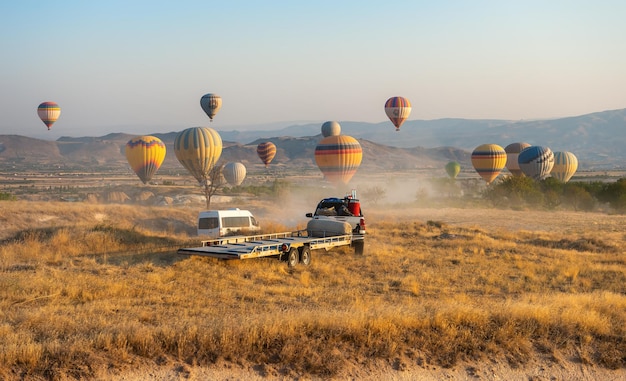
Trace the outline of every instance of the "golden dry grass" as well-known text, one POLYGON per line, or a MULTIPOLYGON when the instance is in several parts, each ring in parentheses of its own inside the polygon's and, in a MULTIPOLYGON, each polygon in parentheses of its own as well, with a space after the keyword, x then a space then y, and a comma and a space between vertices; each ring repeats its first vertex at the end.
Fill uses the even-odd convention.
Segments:
MULTIPOLYGON (((259 364, 281 376, 330 378, 344 374, 352 365, 367 366, 381 359, 402 367, 433 365, 450 367, 461 361, 504 361, 518 367, 534 359, 556 363, 570 360, 611 369, 626 368, 626 272, 625 217, 599 214, 525 212, 505 218, 504 212, 467 209, 425 209, 371 210, 368 216, 368 235, 365 256, 356 256, 348 249, 313 253, 312 266, 291 268, 274 259, 229 261, 177 256, 174 248, 191 244, 196 211, 184 208, 10 202, 2 205, 0 219, 6 227, 0 252, 0 370, 1 379, 66 379, 114 377, 132 364, 147 360, 156 367, 179 362, 192 366, 228 362, 235 364, 259 364)), ((270 230, 285 230, 279 215, 263 224, 270 230)))

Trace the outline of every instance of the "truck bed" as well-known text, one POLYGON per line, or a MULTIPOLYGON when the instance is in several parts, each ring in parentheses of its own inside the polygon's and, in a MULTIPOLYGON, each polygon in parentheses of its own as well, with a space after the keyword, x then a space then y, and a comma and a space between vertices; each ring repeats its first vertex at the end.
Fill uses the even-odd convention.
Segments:
POLYGON ((189 248, 182 248, 178 250, 177 254, 188 255, 196 255, 205 256, 223 259, 242 259, 263 257, 270 256, 277 256, 287 252, 293 247, 299 248, 308 244, 311 250, 323 249, 327 250, 337 246, 350 245, 355 237, 351 235, 346 235, 323 237, 310 237, 306 235, 306 231, 296 231, 294 232, 275 233, 265 235, 224 237, 219 239, 202 241, 202 246, 189 248))

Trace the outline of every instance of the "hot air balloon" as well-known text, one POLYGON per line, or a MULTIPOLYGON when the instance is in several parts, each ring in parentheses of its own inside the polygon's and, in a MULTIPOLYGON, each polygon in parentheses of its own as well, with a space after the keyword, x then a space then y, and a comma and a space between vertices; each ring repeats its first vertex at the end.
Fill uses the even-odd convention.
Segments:
POLYGON ((175 154, 178 160, 198 182, 206 185, 211 170, 217 162, 222 152, 222 141, 220 135, 213 129, 206 127, 192 127, 179 132, 175 138, 174 147, 175 154))
POLYGON ((531 146, 530 144, 523 142, 519 142, 517 143, 512 143, 506 146, 505 150, 507 157, 506 167, 513 176, 519 177, 524 175, 519 167, 518 160, 518 156, 521 151, 526 148, 531 146))
POLYGON ((484 144, 477 147, 472 153, 471 159, 473 166, 479 175, 489 184, 500 174, 501 170, 505 167, 507 159, 506 153, 502 147, 496 144, 484 144))
POLYGON ((48 130, 50 130, 51 126, 56 122, 60 115, 61 110, 57 103, 49 101, 39 104, 37 112, 39 117, 47 127, 48 130))
POLYGON ((242 163, 236 162, 230 162, 226 164, 222 169, 222 173, 224 177, 229 184, 233 186, 238 186, 242 183, 245 178, 246 174, 246 167, 242 163))
POLYGON ((460 165, 459 163, 455 161, 451 161, 446 164, 445 168, 446 172, 451 179, 455 179, 459 173, 460 171, 460 165))
POLYGON ((275 156, 276 152, 276 146, 271 142, 266 142, 258 144, 257 149, 257 153, 262 162, 264 163, 267 169, 268 166, 275 156))
POLYGON ((362 149, 358 141, 354 137, 343 135, 331 136, 325 138, 320 141, 315 150, 315 160, 319 168, 327 180, 336 185, 347 184, 354 175, 360 165, 362 158, 362 149))
POLYGON ((323 137, 333 136, 340 135, 341 131, 341 127, 339 123, 335 121, 328 121, 324 123, 323 123, 321 127, 321 130, 323 137))
POLYGON ((569 152, 554 152, 554 165, 551 171, 551 176, 565 183, 568 182, 577 170, 578 165, 578 161, 576 157, 573 153, 569 152))
POLYGON ((166 146, 159 138, 152 136, 138 136, 128 141, 125 148, 125 152, 128 162, 133 170, 144 184, 148 183, 160 167, 166 155, 166 146))
POLYGON ((396 128, 396 131, 399 131, 400 127, 403 123, 409 116, 411 111, 411 103, 407 98, 396 96, 388 99, 385 104, 385 112, 388 117, 392 122, 396 128))
POLYGON ((220 96, 216 94, 209 93, 201 96, 200 104, 202 108, 212 122, 213 118, 217 113, 220 109, 222 105, 222 100, 220 96))
POLYGON ((518 160, 519 167, 525 175, 536 180, 542 180, 548 177, 554 165, 554 155, 550 148, 538 146, 531 146, 524 149, 519 153, 518 160))

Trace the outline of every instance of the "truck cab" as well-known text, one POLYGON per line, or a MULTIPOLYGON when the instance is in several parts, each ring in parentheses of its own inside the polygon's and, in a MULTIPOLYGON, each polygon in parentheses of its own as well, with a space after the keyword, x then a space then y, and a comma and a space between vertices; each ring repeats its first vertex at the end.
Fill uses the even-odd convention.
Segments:
POLYGON ((339 221, 343 221, 349 223, 354 234, 364 235, 366 230, 365 227, 365 220, 360 206, 360 202, 356 197, 356 192, 353 191, 352 194, 348 195, 343 198, 326 198, 321 200, 318 204, 314 213, 307 213, 306 216, 315 219, 323 219, 339 221))

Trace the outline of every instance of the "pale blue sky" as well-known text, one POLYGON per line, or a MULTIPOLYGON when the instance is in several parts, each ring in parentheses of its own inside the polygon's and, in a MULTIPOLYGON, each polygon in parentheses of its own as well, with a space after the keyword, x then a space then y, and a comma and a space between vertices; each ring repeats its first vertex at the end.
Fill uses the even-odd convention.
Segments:
POLYGON ((147 133, 175 131, 210 123, 198 103, 203 94, 213 92, 223 96, 223 107, 210 126, 222 131, 244 126, 262 128, 264 124, 282 121, 387 121, 383 107, 386 98, 397 95, 408 97, 414 106, 409 120, 447 118, 530 119, 568 116, 626 107, 626 1, 606 1, 394 1, 174 1, 1 1, 0 5, 0 133, 40 137, 104 135, 109 132, 147 133), (62 115, 49 133, 35 113, 38 103, 51 99, 62 107, 62 115))

